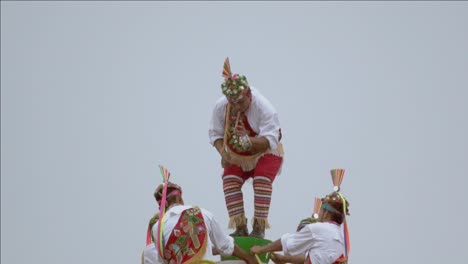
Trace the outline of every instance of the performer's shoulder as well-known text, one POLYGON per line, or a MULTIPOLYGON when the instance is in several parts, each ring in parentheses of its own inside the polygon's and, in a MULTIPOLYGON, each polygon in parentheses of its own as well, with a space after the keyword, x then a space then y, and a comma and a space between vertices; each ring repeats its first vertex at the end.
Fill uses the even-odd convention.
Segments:
POLYGON ((227 100, 225 96, 222 96, 218 98, 215 103, 216 106, 221 105, 225 105, 227 104, 227 100))
POLYGON ((257 97, 253 100, 252 107, 252 108, 261 113, 272 114, 273 114, 277 113, 276 109, 270 101, 269 101, 264 97, 257 97))
POLYGON ((224 112, 225 108, 228 103, 227 99, 223 96, 218 99, 217 100, 214 105, 214 108, 213 108, 215 112, 224 112))

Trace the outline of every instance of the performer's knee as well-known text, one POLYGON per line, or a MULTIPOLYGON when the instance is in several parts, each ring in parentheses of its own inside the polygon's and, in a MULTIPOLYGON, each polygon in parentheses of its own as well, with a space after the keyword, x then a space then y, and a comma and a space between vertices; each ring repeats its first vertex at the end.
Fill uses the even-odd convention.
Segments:
POLYGON ((272 192, 272 182, 270 178, 263 176, 254 176, 253 181, 253 187, 255 192, 270 193, 272 192))
POLYGON ((234 191, 239 190, 242 188, 243 183, 243 179, 237 176, 233 175, 225 175, 227 176, 223 176, 223 188, 225 192, 230 192, 234 191))

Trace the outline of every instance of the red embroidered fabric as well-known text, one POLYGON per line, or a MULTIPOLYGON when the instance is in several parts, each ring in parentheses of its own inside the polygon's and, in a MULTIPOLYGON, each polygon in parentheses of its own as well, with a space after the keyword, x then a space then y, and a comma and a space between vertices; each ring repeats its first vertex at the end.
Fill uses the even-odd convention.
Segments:
POLYGON ((197 206, 186 210, 182 213, 177 223, 173 229, 169 238, 165 246, 164 258, 171 264, 188 263, 192 263, 202 259, 206 251, 207 229, 201 211, 197 206))
MULTIPOLYGON (((348 258, 342 255, 334 262, 332 263, 335 264, 347 264, 347 262, 348 258)), ((310 257, 308 257, 306 263, 307 264, 312 264, 311 259, 310 261, 310 257)))

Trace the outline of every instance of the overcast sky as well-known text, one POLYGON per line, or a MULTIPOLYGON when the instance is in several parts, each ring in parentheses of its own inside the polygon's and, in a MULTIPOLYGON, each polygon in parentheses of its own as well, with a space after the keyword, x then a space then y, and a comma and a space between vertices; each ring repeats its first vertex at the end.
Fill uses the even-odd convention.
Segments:
MULTIPOLYGON (((351 241, 350 263, 461 263, 466 259, 468 210, 466 194, 468 161, 468 2, 234 2, 9 2, 1 1, 1 264, 41 263, 56 264, 110 263, 117 264, 138 263, 145 243, 147 222, 157 208, 151 194, 162 179, 157 168, 160 163, 171 171, 173 181, 183 186, 186 203, 202 206, 214 213, 226 232, 228 219, 222 188, 220 158, 208 140, 208 128, 213 104, 221 96, 222 66, 225 57, 229 55, 233 72, 246 75, 250 83, 266 96, 278 110, 283 133, 285 156, 282 173, 275 181, 270 216, 271 228, 265 237, 274 241, 284 233, 294 231, 299 221, 312 213, 314 197, 332 192, 329 169, 346 168, 342 192, 350 201, 349 225, 351 241)), ((253 213, 253 194, 251 182, 243 188, 249 220, 253 213)))

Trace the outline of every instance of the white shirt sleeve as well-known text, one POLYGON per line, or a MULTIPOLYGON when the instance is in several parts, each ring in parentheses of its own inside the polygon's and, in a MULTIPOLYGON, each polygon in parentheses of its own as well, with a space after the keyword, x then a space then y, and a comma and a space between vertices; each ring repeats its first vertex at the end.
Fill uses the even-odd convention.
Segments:
POLYGON ((251 117, 257 122, 258 132, 259 137, 263 136, 269 141, 270 149, 277 149, 279 143, 280 137, 280 124, 277 111, 269 101, 254 88, 251 88, 254 99, 252 107, 252 113, 251 117))
POLYGON ((270 148, 274 150, 275 149, 277 149, 279 142, 279 129, 280 129, 278 116, 276 112, 274 113, 268 112, 261 118, 260 127, 260 131, 259 136, 264 136, 269 142, 270 148))
POLYGON ((154 243, 152 243, 145 248, 143 252, 143 264, 155 264, 162 263, 158 261, 158 253, 156 248, 155 247, 154 243))
POLYGON ((225 113, 227 102, 227 100, 223 97, 219 99, 218 99, 213 110, 209 128, 209 141, 211 145, 214 145, 214 143, 217 139, 224 138, 225 113))
POLYGON ((312 239, 313 235, 312 231, 308 228, 303 228, 298 232, 294 233, 290 233, 284 234, 281 238, 281 242, 284 253, 292 256, 304 254, 311 248, 313 241, 312 239))
POLYGON ((205 219, 205 222, 209 231, 209 236, 215 248, 219 250, 220 254, 223 256, 232 256, 234 249, 234 239, 230 236, 224 233, 224 232, 212 213, 206 210, 202 209, 203 215, 205 219))

